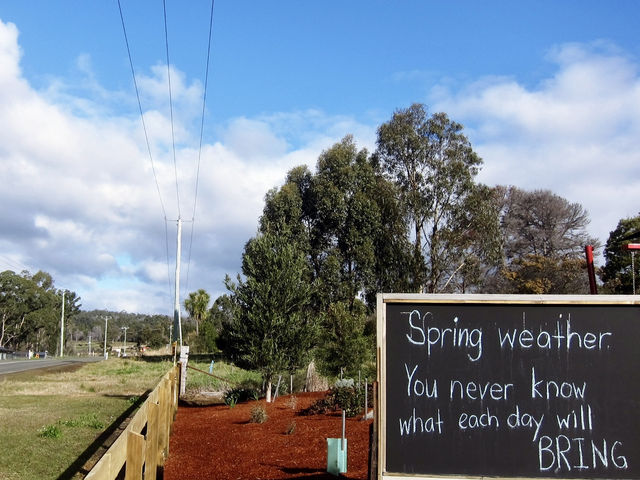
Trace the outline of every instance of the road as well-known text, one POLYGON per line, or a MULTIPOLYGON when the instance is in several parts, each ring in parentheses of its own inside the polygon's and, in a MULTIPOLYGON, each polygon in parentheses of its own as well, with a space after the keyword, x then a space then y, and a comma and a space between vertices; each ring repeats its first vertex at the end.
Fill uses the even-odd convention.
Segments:
POLYGON ((7 360, 0 360, 0 377, 5 375, 33 370, 47 369, 72 366, 82 363, 99 361, 103 359, 102 355, 94 357, 64 358, 31 359, 7 360))

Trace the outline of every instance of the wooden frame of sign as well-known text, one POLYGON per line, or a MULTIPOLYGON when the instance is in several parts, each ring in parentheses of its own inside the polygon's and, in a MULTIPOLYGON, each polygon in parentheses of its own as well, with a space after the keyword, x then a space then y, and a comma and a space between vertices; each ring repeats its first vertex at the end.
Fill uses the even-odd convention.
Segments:
POLYGON ((378 392, 379 410, 376 414, 378 437, 378 479, 482 479, 487 478, 640 479, 640 296, 584 296, 379 294, 377 300, 378 392))

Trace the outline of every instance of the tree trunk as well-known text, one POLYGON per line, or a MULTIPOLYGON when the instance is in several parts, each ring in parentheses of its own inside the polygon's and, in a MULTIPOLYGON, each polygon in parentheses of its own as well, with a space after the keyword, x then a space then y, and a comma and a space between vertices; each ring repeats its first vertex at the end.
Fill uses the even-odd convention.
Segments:
POLYGON ((6 320, 6 316, 4 313, 2 316, 1 328, 0 335, 0 347, 4 347, 5 328, 6 320))
POLYGON ((267 403, 271 403, 272 400, 271 397, 272 383, 270 379, 267 383, 266 392, 266 401, 267 403))

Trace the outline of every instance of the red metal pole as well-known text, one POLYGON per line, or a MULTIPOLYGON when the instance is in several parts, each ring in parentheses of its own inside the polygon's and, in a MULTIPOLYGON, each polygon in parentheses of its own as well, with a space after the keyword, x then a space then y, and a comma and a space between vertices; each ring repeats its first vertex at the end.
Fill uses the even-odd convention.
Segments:
POLYGON ((592 245, 585 246, 585 250, 587 266, 588 274, 589 278, 590 294, 595 295, 597 294, 597 287, 595 279, 595 272, 593 254, 593 247, 592 245))

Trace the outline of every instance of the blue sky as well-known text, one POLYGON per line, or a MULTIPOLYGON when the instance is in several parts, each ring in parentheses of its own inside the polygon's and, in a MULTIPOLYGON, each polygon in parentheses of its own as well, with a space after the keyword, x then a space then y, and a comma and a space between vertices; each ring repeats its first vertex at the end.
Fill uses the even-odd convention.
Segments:
MULTIPOLYGON (((266 191, 282 182, 288 169, 303 163, 313 168, 319 153, 347 134, 353 134, 359 145, 374 150, 376 128, 396 110, 419 101, 465 125, 465 131, 485 163, 478 180, 491 184, 512 184, 525 189, 546 188, 587 208, 592 218, 590 232, 604 242, 619 219, 640 212, 640 35, 637 27, 640 5, 637 1, 380 1, 270 2, 218 0, 215 5, 212 49, 199 189, 190 264, 183 270, 185 289, 205 288, 215 296, 223 292, 222 278, 238 271, 243 244, 254 234, 266 191)), ((16 187, 1 191, 0 269, 47 269, 61 287, 77 291, 87 308, 167 313, 171 308, 175 224, 165 224, 144 140, 116 1, 1 1, 0 10, 0 182, 16 187)), ((192 215, 210 6, 210 2, 166 0, 181 212, 186 219, 192 215)), ((166 218, 178 218, 169 117, 162 1, 121 0, 166 218)), ((185 224, 184 257, 188 257, 192 224, 185 224)))

